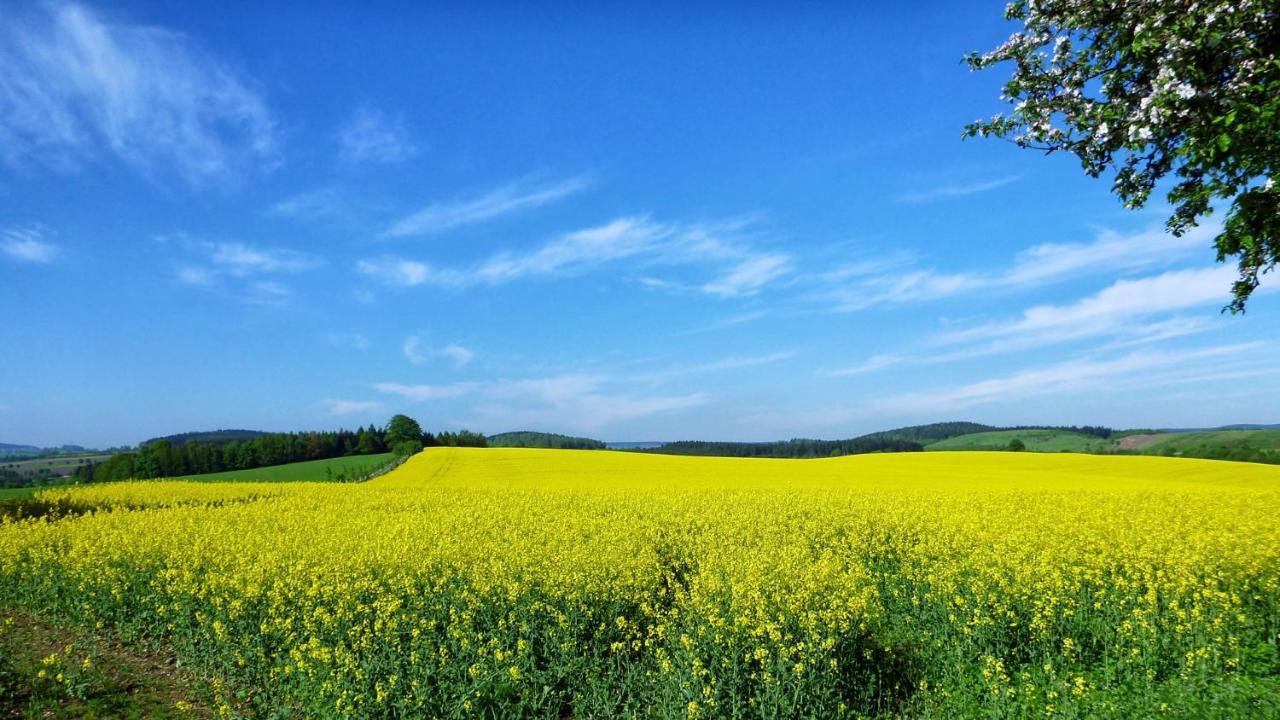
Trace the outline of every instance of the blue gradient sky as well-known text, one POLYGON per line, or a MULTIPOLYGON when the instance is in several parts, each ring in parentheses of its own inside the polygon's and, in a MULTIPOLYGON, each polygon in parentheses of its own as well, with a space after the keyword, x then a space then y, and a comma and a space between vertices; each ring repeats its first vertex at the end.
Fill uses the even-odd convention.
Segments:
POLYGON ((466 7, 382 4, 361 13, 336 3, 114 4, 6 3, 0 7, 0 301, 8 347, 0 356, 0 442, 111 445, 171 432, 226 427, 286 430, 368 424, 405 411, 429 428, 540 429, 619 440, 844 437, 907 423, 960 419, 1007 423, 1185 426, 1277 421, 1276 302, 1266 283, 1245 318, 1220 315, 1233 272, 1213 262, 1211 225, 1182 240, 1162 234, 1163 207, 1130 213, 1069 157, 1043 157, 996 140, 960 141, 963 123, 998 111, 1004 69, 975 76, 959 62, 965 51, 993 47, 1010 33, 999 2, 910 4, 674 4, 470 4, 466 7))

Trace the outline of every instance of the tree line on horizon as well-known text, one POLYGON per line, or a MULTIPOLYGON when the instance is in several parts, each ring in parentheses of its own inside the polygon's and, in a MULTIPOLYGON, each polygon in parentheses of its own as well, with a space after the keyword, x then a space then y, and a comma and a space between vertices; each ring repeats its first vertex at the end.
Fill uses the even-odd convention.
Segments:
POLYGON ((181 444, 175 444, 166 439, 151 440, 133 450, 116 453, 101 463, 80 466, 72 477, 75 482, 106 482, 133 479, 148 479, 213 473, 351 456, 370 455, 392 452, 398 455, 410 455, 427 446, 485 447, 488 441, 484 435, 467 430, 434 433, 422 431, 417 422, 407 416, 395 415, 386 427, 380 428, 373 424, 353 430, 265 433, 246 439, 235 439, 225 442, 214 442, 191 439, 181 444))

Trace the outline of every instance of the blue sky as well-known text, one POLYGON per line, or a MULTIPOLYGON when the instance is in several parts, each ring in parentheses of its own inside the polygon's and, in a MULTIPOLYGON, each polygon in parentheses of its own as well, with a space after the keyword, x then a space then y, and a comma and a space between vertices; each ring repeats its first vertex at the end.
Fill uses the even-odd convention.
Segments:
POLYGON ((995 140, 959 140, 964 123, 998 111, 1003 70, 972 75, 959 61, 965 51, 991 48, 1011 33, 998 2, 922 4, 556 4, 380 5, 373 11, 326 3, 7 3, 0 7, 0 302, 9 349, 0 354, 0 442, 109 445, 182 430, 237 427, 284 430, 365 425, 405 411, 429 428, 540 429, 618 440, 845 437, 898 425, 960 418, 996 423, 1192 426, 1277 420, 1276 301, 1266 283, 1245 317, 1221 316, 1233 270, 1214 264, 1211 223, 1180 240, 1161 233, 1164 207, 1129 212, 1067 156, 1044 157, 995 140))

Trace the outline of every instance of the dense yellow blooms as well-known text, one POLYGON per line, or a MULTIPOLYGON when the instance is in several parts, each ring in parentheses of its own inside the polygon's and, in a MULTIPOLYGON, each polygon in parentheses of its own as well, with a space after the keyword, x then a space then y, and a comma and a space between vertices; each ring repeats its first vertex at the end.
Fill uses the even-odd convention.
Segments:
POLYGON ((1213 688, 1233 678, 1271 678, 1280 671, 1280 467, 1164 458, 996 453, 913 453, 801 461, 677 457, 609 452, 439 448, 423 452, 389 475, 361 485, 140 482, 52 491, 43 498, 75 514, 0 524, 0 601, 140 635, 167 637, 186 660, 253 693, 252 706, 308 717, 620 716, 689 717, 910 714, 1024 716, 1146 707, 1173 686, 1213 688))

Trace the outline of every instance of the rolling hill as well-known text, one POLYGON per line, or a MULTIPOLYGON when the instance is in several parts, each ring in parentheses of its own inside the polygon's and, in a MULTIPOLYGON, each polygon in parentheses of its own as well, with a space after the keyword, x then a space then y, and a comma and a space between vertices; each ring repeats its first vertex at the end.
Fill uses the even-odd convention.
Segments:
POLYGON ((1224 429, 1197 432, 1171 433, 1158 439, 1141 449, 1146 454, 1168 455, 1218 459, 1247 460, 1270 462, 1280 461, 1280 430, 1271 429, 1239 430, 1224 429))
POLYGON ((487 436, 487 442, 490 447, 564 449, 606 449, 606 444, 601 441, 589 438, 571 436, 553 433, 527 431, 514 431, 487 436))
POLYGON ((204 443, 219 445, 231 442, 251 439, 268 433, 261 431, 238 429, 222 429, 211 431, 197 431, 180 433, 149 439, 139 445, 144 445, 158 441, 166 441, 175 446, 180 446, 192 440, 204 443))
POLYGON ((1107 451, 1115 447, 1113 441, 1073 431, 1052 429, 1017 429, 974 433, 956 436, 928 444, 925 449, 929 451, 954 450, 1006 450, 1014 439, 1021 440, 1027 451, 1052 452, 1076 452, 1087 453, 1107 451))

